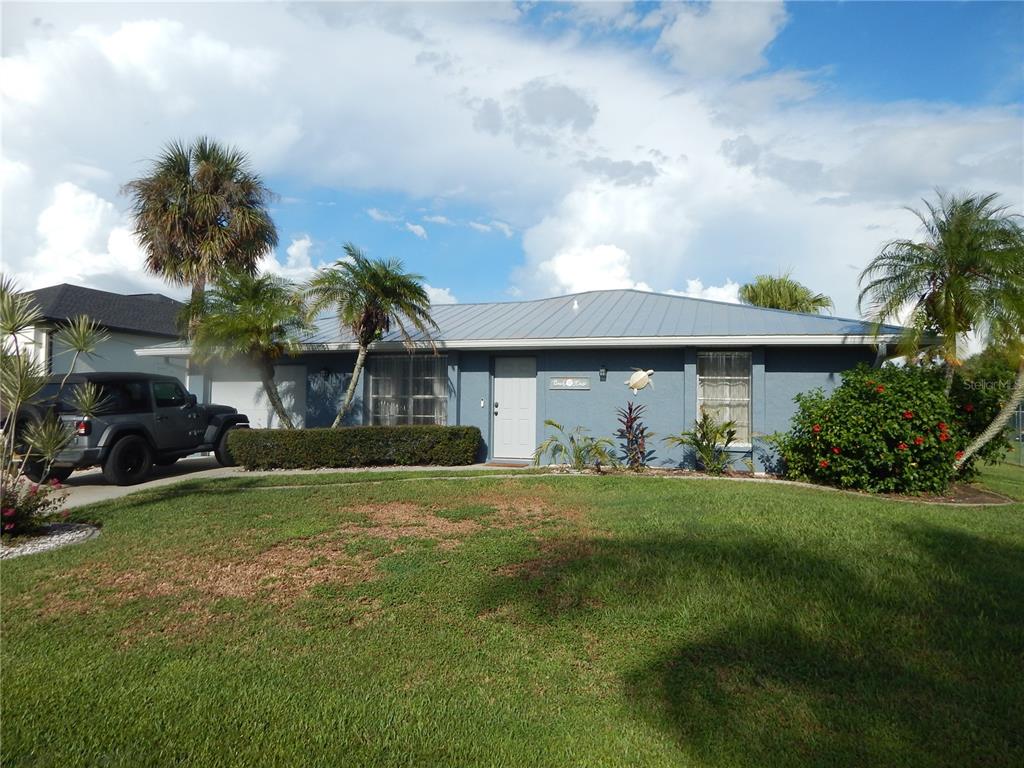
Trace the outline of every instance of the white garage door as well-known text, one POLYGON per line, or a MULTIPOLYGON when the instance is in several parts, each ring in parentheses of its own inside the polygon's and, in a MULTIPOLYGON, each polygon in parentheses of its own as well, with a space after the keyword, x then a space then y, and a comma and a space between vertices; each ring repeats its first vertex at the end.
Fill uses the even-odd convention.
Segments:
MULTIPOLYGON (((211 375, 211 402, 234 407, 249 417, 250 425, 254 428, 280 427, 279 421, 264 391, 255 368, 241 365, 222 368, 211 375)), ((283 404, 297 428, 304 426, 306 410, 306 366, 275 366, 275 377, 283 404)))

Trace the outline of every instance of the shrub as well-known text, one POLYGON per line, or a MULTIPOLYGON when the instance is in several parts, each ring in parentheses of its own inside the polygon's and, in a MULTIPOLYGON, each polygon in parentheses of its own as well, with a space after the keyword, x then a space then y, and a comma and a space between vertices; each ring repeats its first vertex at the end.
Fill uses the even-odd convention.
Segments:
POLYGON ((36 532, 47 518, 57 512, 65 498, 59 482, 55 479, 46 484, 33 483, 23 476, 6 475, 0 493, 0 530, 4 539, 36 532))
POLYGON ((955 454, 966 445, 967 439, 946 392, 942 370, 918 367, 885 367, 875 370, 863 364, 845 374, 842 383, 829 397, 819 390, 795 396, 798 407, 790 432, 777 438, 788 476, 841 487, 876 492, 943 492, 954 474, 955 454))
POLYGON ((333 429, 284 429, 232 430, 228 438, 229 450, 238 463, 248 470, 334 468, 400 465, 467 465, 476 461, 481 443, 481 433, 477 427, 424 425, 420 426, 368 426, 333 429))
POLYGON ((624 442, 621 449, 623 460, 629 470, 636 471, 642 471, 654 457, 654 451, 647 448, 647 440, 655 436, 643 422, 642 418, 646 409, 646 405, 637 405, 632 401, 628 401, 626 407, 618 409, 618 420, 621 426, 615 436, 624 442))
POLYGON ((554 463, 559 463, 559 458, 565 464, 576 470, 581 470, 591 465, 598 466, 602 463, 607 464, 614 464, 615 460, 610 451, 613 445, 609 438, 596 438, 587 434, 587 429, 579 425, 570 431, 554 420, 547 419, 545 425, 555 430, 556 434, 548 436, 536 449, 533 456, 534 465, 539 465, 544 455, 550 455, 554 463))
POLYGON ((713 414, 702 408, 699 419, 695 421, 693 430, 665 438, 665 442, 678 446, 687 446, 693 448, 698 466, 708 473, 715 475, 722 474, 728 467, 730 460, 728 448, 736 439, 735 421, 718 422, 713 414))
MULTIPOLYGON (((965 444, 969 443, 992 423, 1012 391, 1017 371, 1006 354, 994 349, 990 349, 969 359, 955 375, 950 394, 954 410, 954 423, 966 436, 965 444)), ((977 474, 975 463, 980 458, 992 463, 1002 461, 1010 447, 1009 429, 1003 435, 989 442, 961 468, 961 476, 968 478, 977 474)))

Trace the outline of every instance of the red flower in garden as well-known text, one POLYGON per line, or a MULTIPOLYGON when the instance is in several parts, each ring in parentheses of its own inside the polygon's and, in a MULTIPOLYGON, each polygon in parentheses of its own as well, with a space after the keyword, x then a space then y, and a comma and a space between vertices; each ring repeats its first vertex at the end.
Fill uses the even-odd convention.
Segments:
POLYGON ((13 523, 7 523, 3 525, 3 530, 8 531, 13 530, 15 528, 15 524, 13 523))
POLYGON ((833 454, 838 455, 841 453, 841 449, 837 446, 834 446, 832 449, 833 454))
POLYGON ((885 392, 885 387, 881 385, 880 385, 876 387, 876 392, 881 393, 885 392))
POLYGON ((905 451, 908 449, 908 445, 906 443, 902 442, 898 444, 897 449, 901 451, 905 451))
POLYGON ((917 436, 914 440, 914 444, 919 446, 923 444, 925 439, 921 436, 917 436))
POLYGON ((903 417, 905 420, 909 420, 913 419, 914 415, 912 411, 908 410, 907 410, 903 412, 903 417))
POLYGON ((964 455, 964 450, 960 450, 956 452, 955 457, 958 460, 962 459, 964 455))
POLYGON ((969 413, 973 412, 974 408, 973 404, 969 403, 968 403, 964 406, 964 410, 969 413))
POLYGON ((52 478, 48 484, 55 489, 59 489, 62 487, 60 481, 56 478, 52 478))
POLYGON ((5 517, 12 517, 16 515, 16 510, 12 508, 4 508, 2 511, 2 515, 5 517))
POLYGON ((812 432, 816 433, 820 433, 821 429, 822 429, 820 424, 814 424, 812 428, 812 432))
POLYGON ((944 442, 949 440, 949 434, 945 432, 941 432, 939 436, 940 441, 944 442))
POLYGON ((941 432, 945 432, 948 428, 946 424, 947 423, 941 422, 937 424, 938 428, 941 432))
POLYGON ((819 467, 822 468, 826 468, 829 466, 829 462, 827 459, 823 459, 819 461, 819 467))
POLYGON ((38 485, 34 484, 30 486, 29 490, 29 494, 31 495, 35 495, 38 491, 38 485))

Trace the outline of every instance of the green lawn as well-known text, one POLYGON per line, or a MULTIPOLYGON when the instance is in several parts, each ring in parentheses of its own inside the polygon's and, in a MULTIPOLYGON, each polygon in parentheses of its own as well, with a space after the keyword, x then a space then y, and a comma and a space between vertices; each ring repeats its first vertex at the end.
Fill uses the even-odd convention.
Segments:
MULTIPOLYGON (((937 507, 772 485, 649 478, 493 477, 369 483, 352 474, 289 488, 246 487, 247 482, 166 487, 81 511, 78 516, 103 521, 103 536, 77 547, 2 563, 2 762, 14 766, 625 766, 1018 766, 1024 763, 1024 505, 982 508, 937 507)), ((998 468, 984 480, 1024 500, 1022 469, 998 468)))

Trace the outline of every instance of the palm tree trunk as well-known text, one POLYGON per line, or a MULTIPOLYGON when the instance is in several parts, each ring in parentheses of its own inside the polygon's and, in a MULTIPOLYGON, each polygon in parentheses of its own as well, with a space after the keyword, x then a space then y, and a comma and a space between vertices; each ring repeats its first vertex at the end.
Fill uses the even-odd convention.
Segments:
POLYGON ((286 429, 295 429, 294 424, 283 405, 274 376, 273 364, 268 360, 262 360, 260 364, 261 380, 264 390, 279 421, 286 429))
POLYGON ((947 397, 950 395, 953 383, 954 382, 955 370, 952 364, 947 360, 945 372, 945 393, 947 397))
POLYGON ((207 280, 205 276, 198 278, 193 284, 191 290, 191 294, 189 306, 192 314, 188 317, 188 335, 189 339, 193 338, 200 320, 200 316, 198 310, 204 297, 207 280))
POLYGON ((958 472, 966 462, 993 439, 1000 435, 1005 428, 1014 412, 1024 399, 1024 355, 1022 355, 1015 384, 1008 400, 992 422, 965 450, 962 457, 955 462, 955 467, 958 472))
POLYGON ((352 376, 342 405, 332 425, 332 428, 339 428, 343 419, 350 409, 353 401, 357 384, 364 366, 366 356, 368 351, 366 347, 360 344, 352 376))

